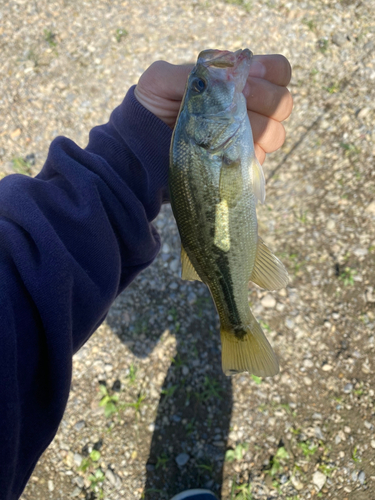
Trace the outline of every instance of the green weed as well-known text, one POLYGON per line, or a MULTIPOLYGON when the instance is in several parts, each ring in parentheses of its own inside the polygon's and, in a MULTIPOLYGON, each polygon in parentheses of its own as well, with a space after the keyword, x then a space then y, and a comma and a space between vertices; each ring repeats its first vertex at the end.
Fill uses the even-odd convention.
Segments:
POLYGON ((359 463, 361 460, 361 459, 358 455, 358 448, 359 447, 355 446, 352 453, 352 459, 355 463, 359 463))
POLYGON ((307 442, 301 442, 297 443, 297 445, 301 450, 304 456, 307 457, 313 455, 314 455, 318 448, 318 446, 312 444, 307 442))
POLYGON ((25 160, 21 157, 16 157, 12 159, 12 167, 15 172, 20 174, 27 175, 31 176, 31 167, 30 163, 25 160))
POLYGON ((49 45, 52 48, 56 47, 57 44, 55 39, 56 37, 56 36, 52 31, 45 29, 44 32, 44 36, 45 40, 49 45))
POLYGON ((241 443, 236 446, 234 450, 227 450, 225 454, 225 461, 227 462, 238 461, 242 460, 244 455, 248 449, 249 447, 248 443, 241 443))
POLYGON ((253 500, 253 496, 251 492, 252 487, 250 483, 246 484, 236 485, 233 481, 232 485, 231 498, 231 500, 253 500), (234 488, 233 486, 234 483, 234 488))
POLYGON ((360 153, 360 149, 356 146, 354 144, 341 142, 340 145, 344 150, 346 156, 358 155, 360 153))
POLYGON ((124 406, 134 408, 136 414, 138 417, 141 408, 146 397, 147 396, 139 392, 138 396, 137 401, 133 403, 124 403, 124 406))
POLYGON ((164 401, 166 401, 171 398, 172 398, 174 393, 178 387, 178 384, 177 384, 161 390, 161 394, 165 395, 164 401))
POLYGON ((356 274, 356 270, 351 268, 348 265, 341 273, 339 277, 343 282, 344 286, 348 286, 349 285, 353 286, 354 284, 354 275, 356 274))
POLYGON ((262 378, 257 376, 253 374, 251 374, 251 377, 257 385, 261 384, 262 380, 262 378))
POLYGON ((166 465, 170 459, 169 459, 167 455, 163 452, 160 456, 157 457, 157 462, 155 466, 155 469, 157 469, 160 467, 164 470, 166 467, 166 465))
POLYGON ((331 94, 336 93, 340 90, 340 86, 338 82, 333 82, 330 86, 327 87, 323 87, 327 92, 331 94))
POLYGON ((224 0, 225 2, 226 3, 243 7, 246 11, 246 12, 250 12, 252 8, 252 2, 249 0, 224 0))
POLYGON ((305 18, 303 18, 302 21, 302 23, 306 25, 309 29, 310 31, 314 31, 316 28, 315 22, 313 20, 309 20, 305 18))
POLYGON ((282 447, 279 447, 276 453, 272 458, 270 462, 270 469, 267 471, 270 476, 273 477, 279 472, 282 467, 282 463, 281 462, 289 458, 289 455, 285 447, 281 446, 282 447))
POLYGON ((134 384, 136 380, 136 375, 138 370, 136 366, 132 363, 129 368, 129 373, 127 376, 128 379, 131 384, 134 384))
POLYGON ((115 37, 117 42, 120 43, 122 39, 126 37, 128 34, 127 30, 122 28, 118 28, 117 30, 116 28, 115 37))
POLYGON ((318 41, 318 48, 320 52, 324 54, 327 52, 329 43, 327 38, 323 38, 319 40, 318 41))
POLYGON ((108 391, 107 387, 103 384, 99 384, 99 388, 102 396, 99 406, 104 407, 104 412, 106 417, 108 418, 119 411, 117 404, 119 399, 119 395, 117 394, 110 394, 108 391))

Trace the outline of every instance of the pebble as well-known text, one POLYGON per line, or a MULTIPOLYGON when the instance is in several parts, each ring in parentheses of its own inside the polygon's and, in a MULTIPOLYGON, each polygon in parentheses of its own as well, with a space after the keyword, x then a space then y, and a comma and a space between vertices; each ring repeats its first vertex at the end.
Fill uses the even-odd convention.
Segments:
POLYGON ((314 429, 315 436, 319 439, 323 441, 325 440, 325 439, 320 427, 316 426, 314 429))
POLYGON ((55 491, 54 490, 54 484, 52 480, 48 480, 48 490, 51 492, 55 491))
POLYGON ((347 36, 345 34, 341 33, 334 33, 332 37, 332 43, 340 47, 344 45, 348 42, 347 36))
POLYGON ((304 487, 304 484, 298 479, 294 476, 292 476, 291 479, 291 481, 294 487, 297 491, 301 491, 304 487))
POLYGON ((162 247, 162 253, 167 254, 171 253, 170 252, 170 248, 168 244, 166 243, 164 243, 162 247))
POLYGON ((375 448, 375 440, 371 440, 371 446, 374 450, 375 448))
POLYGON ((274 297, 272 295, 268 294, 261 300, 261 303, 264 308, 274 308, 276 305, 276 301, 274 297))
POLYGON ((371 202, 366 208, 365 211, 368 213, 375 215, 375 201, 371 202))
POLYGON ((74 426, 74 429, 79 432, 81 430, 85 427, 85 421, 83 420, 78 421, 74 426))
POLYGON ((358 476, 358 480, 362 486, 365 482, 365 472, 363 471, 361 471, 358 476))
POLYGON ((76 464, 78 468, 81 465, 82 461, 83 458, 81 454, 77 453, 75 453, 74 456, 74 460, 75 466, 76 464))
POLYGON ((189 374, 189 368, 187 366, 183 366, 182 369, 182 373, 185 377, 186 376, 189 374))
POLYGON ((177 259, 175 259, 170 262, 169 266, 172 272, 177 272, 179 265, 179 260, 177 259))
POLYGON ((305 189, 307 193, 308 194, 312 194, 314 191, 314 187, 312 185, 308 184, 305 187, 305 189))
POLYGON ((155 424, 153 423, 152 423, 148 425, 148 429, 150 432, 154 432, 155 428, 155 424))
POLYGON ((320 413, 315 412, 312 416, 312 419, 315 420, 322 420, 322 414, 320 413))
POLYGON ((290 318, 286 318, 285 323, 286 327, 289 329, 293 329, 294 325, 294 321, 291 319, 290 318))
POLYGON ((326 371, 330 371, 334 368, 332 366, 328 364, 324 364, 322 368, 322 370, 328 372, 326 371))
POLYGON ((306 377, 303 378, 303 380, 305 384, 305 385, 310 386, 312 385, 312 381, 311 378, 310 378, 306 376, 306 377))
POLYGON ((313 475, 312 480, 313 483, 318 489, 319 492, 323 487, 326 481, 326 475, 319 471, 316 471, 313 475))
POLYGON ((190 305, 192 305, 196 302, 197 298, 196 294, 194 292, 190 292, 187 297, 187 300, 190 305))
POLYGON ((345 385, 343 390, 345 394, 346 393, 350 393, 353 389, 353 384, 349 383, 345 385))
POLYGON ((73 497, 77 497, 79 496, 81 492, 81 488, 77 487, 73 490, 73 491, 70 496, 73 497))
POLYGON ((188 454, 184 453, 180 453, 176 458, 175 460, 177 464, 181 467, 185 465, 189 461, 190 457, 188 454))
POLYGON ((303 362, 303 365, 307 368, 312 368, 314 366, 313 362, 309 359, 305 359, 303 362))

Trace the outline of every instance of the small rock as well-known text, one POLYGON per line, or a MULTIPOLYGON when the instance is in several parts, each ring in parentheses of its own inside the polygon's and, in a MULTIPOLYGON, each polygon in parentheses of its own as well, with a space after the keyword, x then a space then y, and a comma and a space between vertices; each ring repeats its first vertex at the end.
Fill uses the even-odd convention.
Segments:
POLYGON ((77 467, 80 467, 83 458, 81 454, 77 453, 75 453, 74 456, 74 462, 77 467))
POLYGON ((303 380, 305 384, 305 385, 310 386, 312 385, 312 381, 311 378, 310 378, 306 376, 306 377, 303 378, 303 380))
POLYGON ((107 478, 111 485, 115 486, 116 482, 116 480, 115 475, 111 469, 107 469, 106 473, 105 474, 106 478, 107 478))
POLYGON ((357 117, 357 118, 362 119, 368 115, 371 110, 369 107, 364 107, 358 112, 357 117))
POLYGON ((368 254, 368 250, 365 248, 357 247, 357 248, 353 250, 354 255, 358 256, 356 257, 366 256, 368 254))
POLYGON ((181 467, 183 466, 189 461, 190 457, 188 454, 184 453, 180 453, 176 458, 175 460, 177 464, 181 467))
POLYGON ((351 475, 351 477, 354 482, 357 481, 358 473, 355 471, 353 471, 351 475))
POLYGON ((373 201, 366 207, 365 211, 370 214, 375 215, 375 201, 373 201))
POLYGON ((334 368, 332 366, 328 364, 324 364, 322 368, 322 370, 328 372, 326 371, 330 371, 334 368))
POLYGON ((294 325, 294 321, 291 319, 290 318, 286 318, 285 323, 286 327, 289 329, 293 329, 294 325))
POLYGON ((338 445, 341 441, 341 437, 338 433, 335 438, 335 444, 338 445))
POLYGON ((188 302, 191 306, 192 305, 196 302, 197 298, 196 294, 194 292, 190 292, 187 297, 188 302))
POLYGON ((293 476, 291 477, 291 481, 293 485, 293 486, 297 491, 301 491, 304 487, 304 485, 300 480, 293 476))
POLYGON ((350 393, 353 389, 353 384, 349 383, 345 385, 343 390, 345 394, 346 393, 350 393))
POLYGON ((162 247, 162 253, 167 254, 171 253, 170 252, 170 248, 168 244, 166 243, 164 243, 162 247))
POLYGON ((358 474, 358 480, 362 486, 365 482, 365 473, 366 472, 362 471, 358 474))
POLYGON ((79 496, 81 492, 81 488, 77 487, 73 490, 73 491, 70 496, 74 498, 74 497, 78 497, 79 496))
POLYGON ((179 265, 179 260, 177 259, 175 259, 170 262, 169 266, 172 272, 177 272, 179 265))
POLYGON ((322 415, 321 413, 317 413, 317 412, 313 414, 312 417, 313 420, 322 420, 322 415))
POLYGON ((154 432, 155 428, 155 424, 153 423, 152 423, 148 425, 148 429, 150 432, 154 432))
POLYGON ((48 480, 48 490, 51 492, 55 491, 54 490, 54 484, 52 480, 48 480))
POLYGON ((334 33, 332 37, 332 43, 340 47, 344 45, 348 42, 348 39, 346 35, 342 33, 334 33))
POLYGON ((323 487, 326 481, 326 475, 319 471, 316 471, 313 475, 312 480, 313 483, 317 488, 319 492, 323 487))
POLYGON ((314 191, 314 187, 311 185, 309 184, 305 186, 305 191, 306 189, 307 194, 312 194, 314 191))
POLYGON ((323 435, 320 427, 316 426, 314 429, 315 436, 319 439, 323 441, 325 440, 324 435, 323 435))
POLYGON ((331 231, 335 230, 336 224, 335 226, 335 221, 331 220, 329 220, 327 224, 327 229, 331 231))
POLYGON ((81 430, 85 427, 85 421, 83 420, 78 421, 74 426, 74 429, 79 432, 81 430))
POLYGON ((272 295, 268 294, 261 300, 261 303, 264 308, 274 308, 276 305, 276 301, 274 297, 272 295))
POLYGON ((189 368, 187 366, 183 366, 182 369, 182 373, 185 377, 186 376, 189 374, 189 368))
POLYGON ((314 366, 313 362, 309 359, 304 359, 303 364, 306 368, 312 368, 314 366))
POLYGON ((375 440, 372 440, 371 442, 371 446, 374 450, 375 448, 375 440))

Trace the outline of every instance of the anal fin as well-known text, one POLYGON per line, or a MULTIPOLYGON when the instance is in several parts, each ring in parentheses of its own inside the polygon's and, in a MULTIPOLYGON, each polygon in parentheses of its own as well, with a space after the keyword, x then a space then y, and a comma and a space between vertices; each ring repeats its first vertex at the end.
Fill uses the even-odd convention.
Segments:
POLYGON ((181 276, 183 280, 193 281, 196 280, 198 281, 202 281, 191 262, 187 254, 182 245, 181 246, 181 254, 182 272, 181 276))
POLYGON ((251 275, 250 280, 266 290, 275 290, 283 288, 288 284, 289 280, 288 274, 284 266, 278 258, 274 255, 272 253, 264 243, 260 237, 258 237, 257 252, 254 267, 251 275))

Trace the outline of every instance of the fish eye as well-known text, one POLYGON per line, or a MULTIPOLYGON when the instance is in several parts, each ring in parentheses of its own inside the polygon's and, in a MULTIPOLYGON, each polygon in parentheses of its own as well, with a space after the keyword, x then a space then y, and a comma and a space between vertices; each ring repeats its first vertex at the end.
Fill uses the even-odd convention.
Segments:
POLYGON ((203 92, 204 91, 206 87, 206 83, 203 79, 199 78, 196 78, 193 82, 192 89, 193 87, 193 90, 199 93, 203 92))

